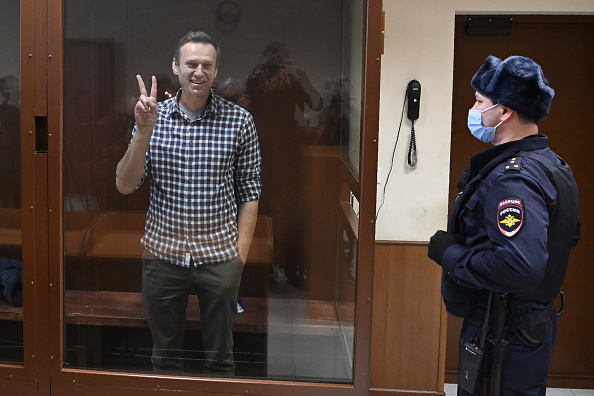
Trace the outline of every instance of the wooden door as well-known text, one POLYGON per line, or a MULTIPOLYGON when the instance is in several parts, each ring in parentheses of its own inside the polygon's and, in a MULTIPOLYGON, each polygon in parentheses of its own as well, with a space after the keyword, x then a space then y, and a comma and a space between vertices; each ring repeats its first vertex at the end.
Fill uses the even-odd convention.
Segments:
MULTIPOLYGON (((540 132, 549 136, 551 148, 571 164, 578 182, 580 197, 580 213, 582 221, 582 237, 578 246, 572 251, 566 280, 563 288, 567 296, 567 311, 560 319, 558 336, 549 373, 549 386, 594 388, 594 343, 588 341, 594 324, 591 303, 594 299, 594 289, 590 284, 594 276, 594 268, 591 264, 594 242, 593 226, 594 212, 590 204, 594 196, 594 180, 591 175, 590 148, 594 142, 592 112, 594 84, 591 74, 594 57, 594 16, 513 16, 511 29, 506 35, 504 29, 485 29, 479 34, 469 34, 467 30, 469 18, 476 22, 477 16, 458 16, 456 20, 452 134, 450 181, 450 204, 457 194, 456 185, 461 170, 468 167, 470 156, 475 152, 488 147, 471 136, 466 126, 467 112, 474 102, 474 91, 470 85, 471 79, 488 55, 494 55, 502 59, 512 55, 528 56, 540 64, 556 93, 549 114, 539 125, 540 132)), ((450 317, 448 325, 448 339, 446 357, 447 382, 454 382, 458 359, 457 343, 461 321, 450 317)))

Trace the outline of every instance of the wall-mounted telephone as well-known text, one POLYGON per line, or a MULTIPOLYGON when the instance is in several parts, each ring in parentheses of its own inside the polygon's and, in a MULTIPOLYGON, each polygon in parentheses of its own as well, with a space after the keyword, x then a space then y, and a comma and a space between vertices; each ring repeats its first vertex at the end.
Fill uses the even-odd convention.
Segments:
POLYGON ((417 80, 411 80, 407 86, 402 106, 400 122, 396 136, 396 141, 393 148, 389 169, 384 183, 381 201, 376 213, 376 220, 385 201, 385 196, 386 190, 393 167, 396 150, 400 135, 402 123, 404 116, 404 110, 408 101, 408 105, 407 118, 412 121, 411 137, 408 155, 408 165, 414 168, 417 164, 417 158, 416 141, 414 127, 414 122, 419 116, 421 85, 417 80))
POLYGON ((421 87, 420 83, 416 80, 412 80, 408 83, 407 90, 408 105, 407 114, 407 118, 412 121, 418 120, 419 115, 420 103, 421 87))
POLYGON ((408 156, 408 165, 412 167, 416 167, 418 160, 417 156, 416 139, 414 125, 415 120, 417 120, 419 116, 420 103, 421 87, 420 83, 416 80, 412 80, 408 83, 406 96, 408 101, 407 118, 412 121, 411 135, 408 156))

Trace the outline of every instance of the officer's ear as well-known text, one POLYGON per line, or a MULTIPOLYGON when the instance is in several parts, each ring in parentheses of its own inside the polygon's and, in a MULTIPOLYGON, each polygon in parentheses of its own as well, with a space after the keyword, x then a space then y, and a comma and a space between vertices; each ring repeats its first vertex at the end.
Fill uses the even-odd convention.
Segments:
POLYGON ((516 113, 516 111, 506 106, 500 105, 501 111, 501 121, 505 121, 511 117, 516 113))

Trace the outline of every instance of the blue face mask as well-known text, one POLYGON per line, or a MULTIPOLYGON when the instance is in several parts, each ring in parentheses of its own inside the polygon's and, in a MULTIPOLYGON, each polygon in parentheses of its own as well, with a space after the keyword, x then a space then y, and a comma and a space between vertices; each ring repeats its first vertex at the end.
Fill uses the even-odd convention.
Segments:
POLYGON ((468 119, 468 127, 471 132, 473 136, 485 143, 494 143, 495 139, 495 135, 496 129, 502 122, 501 122, 494 127, 487 127, 483 126, 482 121, 482 113, 491 109, 499 105, 496 104, 482 111, 473 109, 469 110, 468 119))

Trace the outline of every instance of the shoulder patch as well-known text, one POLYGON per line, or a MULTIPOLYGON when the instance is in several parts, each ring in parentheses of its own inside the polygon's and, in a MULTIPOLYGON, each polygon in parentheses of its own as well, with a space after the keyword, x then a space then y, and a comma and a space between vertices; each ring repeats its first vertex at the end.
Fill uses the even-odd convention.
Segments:
POLYGON ((497 210, 497 220, 499 229, 504 236, 511 237, 517 234, 520 230, 522 226, 524 213, 523 202, 521 199, 515 198, 508 198, 499 202, 497 210))
POLYGON ((505 164, 504 168, 504 172, 515 171, 519 171, 521 163, 522 157, 513 157, 508 160, 505 164))

